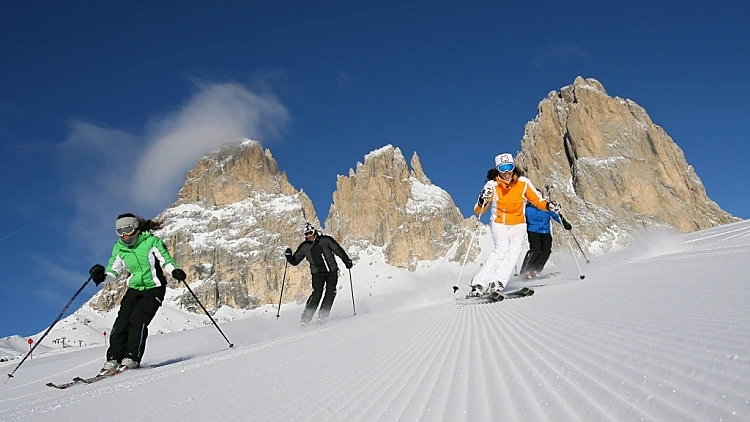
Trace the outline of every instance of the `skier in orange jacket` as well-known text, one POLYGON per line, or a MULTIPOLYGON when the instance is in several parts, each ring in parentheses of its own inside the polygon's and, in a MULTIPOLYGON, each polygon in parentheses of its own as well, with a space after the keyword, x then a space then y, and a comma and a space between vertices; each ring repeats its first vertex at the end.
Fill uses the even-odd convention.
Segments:
POLYGON ((495 157, 495 167, 488 172, 487 180, 475 206, 475 212, 480 215, 488 210, 490 214, 490 227, 494 248, 472 280, 472 292, 478 295, 495 292, 502 294, 510 278, 514 266, 520 255, 527 228, 525 216, 525 205, 527 200, 538 208, 555 212, 559 210, 559 204, 544 200, 528 178, 524 177, 515 166, 513 156, 507 152, 495 157))

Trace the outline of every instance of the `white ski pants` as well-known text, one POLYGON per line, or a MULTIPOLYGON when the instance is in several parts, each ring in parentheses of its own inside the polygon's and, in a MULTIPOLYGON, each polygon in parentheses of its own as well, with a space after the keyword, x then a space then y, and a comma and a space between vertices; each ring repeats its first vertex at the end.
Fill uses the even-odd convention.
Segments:
POLYGON ((515 265, 520 255, 523 244, 526 237, 527 224, 523 223, 514 225, 508 225, 492 222, 490 226, 491 234, 494 245, 494 249, 487 258, 484 264, 472 279, 472 285, 481 284, 484 288, 488 287, 490 282, 495 282, 501 284, 503 288, 508 284, 515 265))

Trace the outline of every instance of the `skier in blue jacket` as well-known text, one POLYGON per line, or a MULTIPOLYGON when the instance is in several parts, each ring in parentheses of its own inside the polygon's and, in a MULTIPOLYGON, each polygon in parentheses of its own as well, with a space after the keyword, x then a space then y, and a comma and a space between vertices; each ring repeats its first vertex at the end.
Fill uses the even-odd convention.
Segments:
POLYGON ((565 230, 572 230, 572 225, 560 214, 536 208, 533 204, 527 202, 525 210, 529 248, 522 265, 520 274, 522 279, 530 279, 538 276, 543 269, 551 253, 552 239, 550 221, 552 219, 563 225, 565 230))

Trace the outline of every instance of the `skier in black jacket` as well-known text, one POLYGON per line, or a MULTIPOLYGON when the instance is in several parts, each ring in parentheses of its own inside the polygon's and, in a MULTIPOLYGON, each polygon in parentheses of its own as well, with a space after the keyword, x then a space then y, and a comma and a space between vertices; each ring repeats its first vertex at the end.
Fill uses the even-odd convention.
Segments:
POLYGON ((289 264, 297 266, 305 257, 310 264, 313 291, 307 301, 305 309, 301 317, 301 325, 309 325, 320 303, 318 322, 325 322, 329 315, 336 293, 338 274, 338 267, 334 254, 341 258, 348 270, 354 265, 351 260, 343 249, 333 237, 321 234, 313 225, 307 223, 303 230, 304 235, 306 240, 299 245, 293 254, 291 248, 286 248, 285 255, 289 264), (325 290, 325 294, 321 305, 320 302, 325 290))

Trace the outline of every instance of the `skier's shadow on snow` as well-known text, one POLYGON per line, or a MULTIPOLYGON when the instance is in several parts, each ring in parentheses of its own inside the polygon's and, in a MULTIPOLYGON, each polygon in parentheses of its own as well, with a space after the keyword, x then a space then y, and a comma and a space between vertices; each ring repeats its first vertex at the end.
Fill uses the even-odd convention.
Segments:
POLYGON ((190 359, 194 357, 195 356, 191 356, 187 355, 189 356, 182 356, 163 361, 150 364, 147 365, 147 367, 152 368, 158 368, 167 366, 189 360, 190 359))

